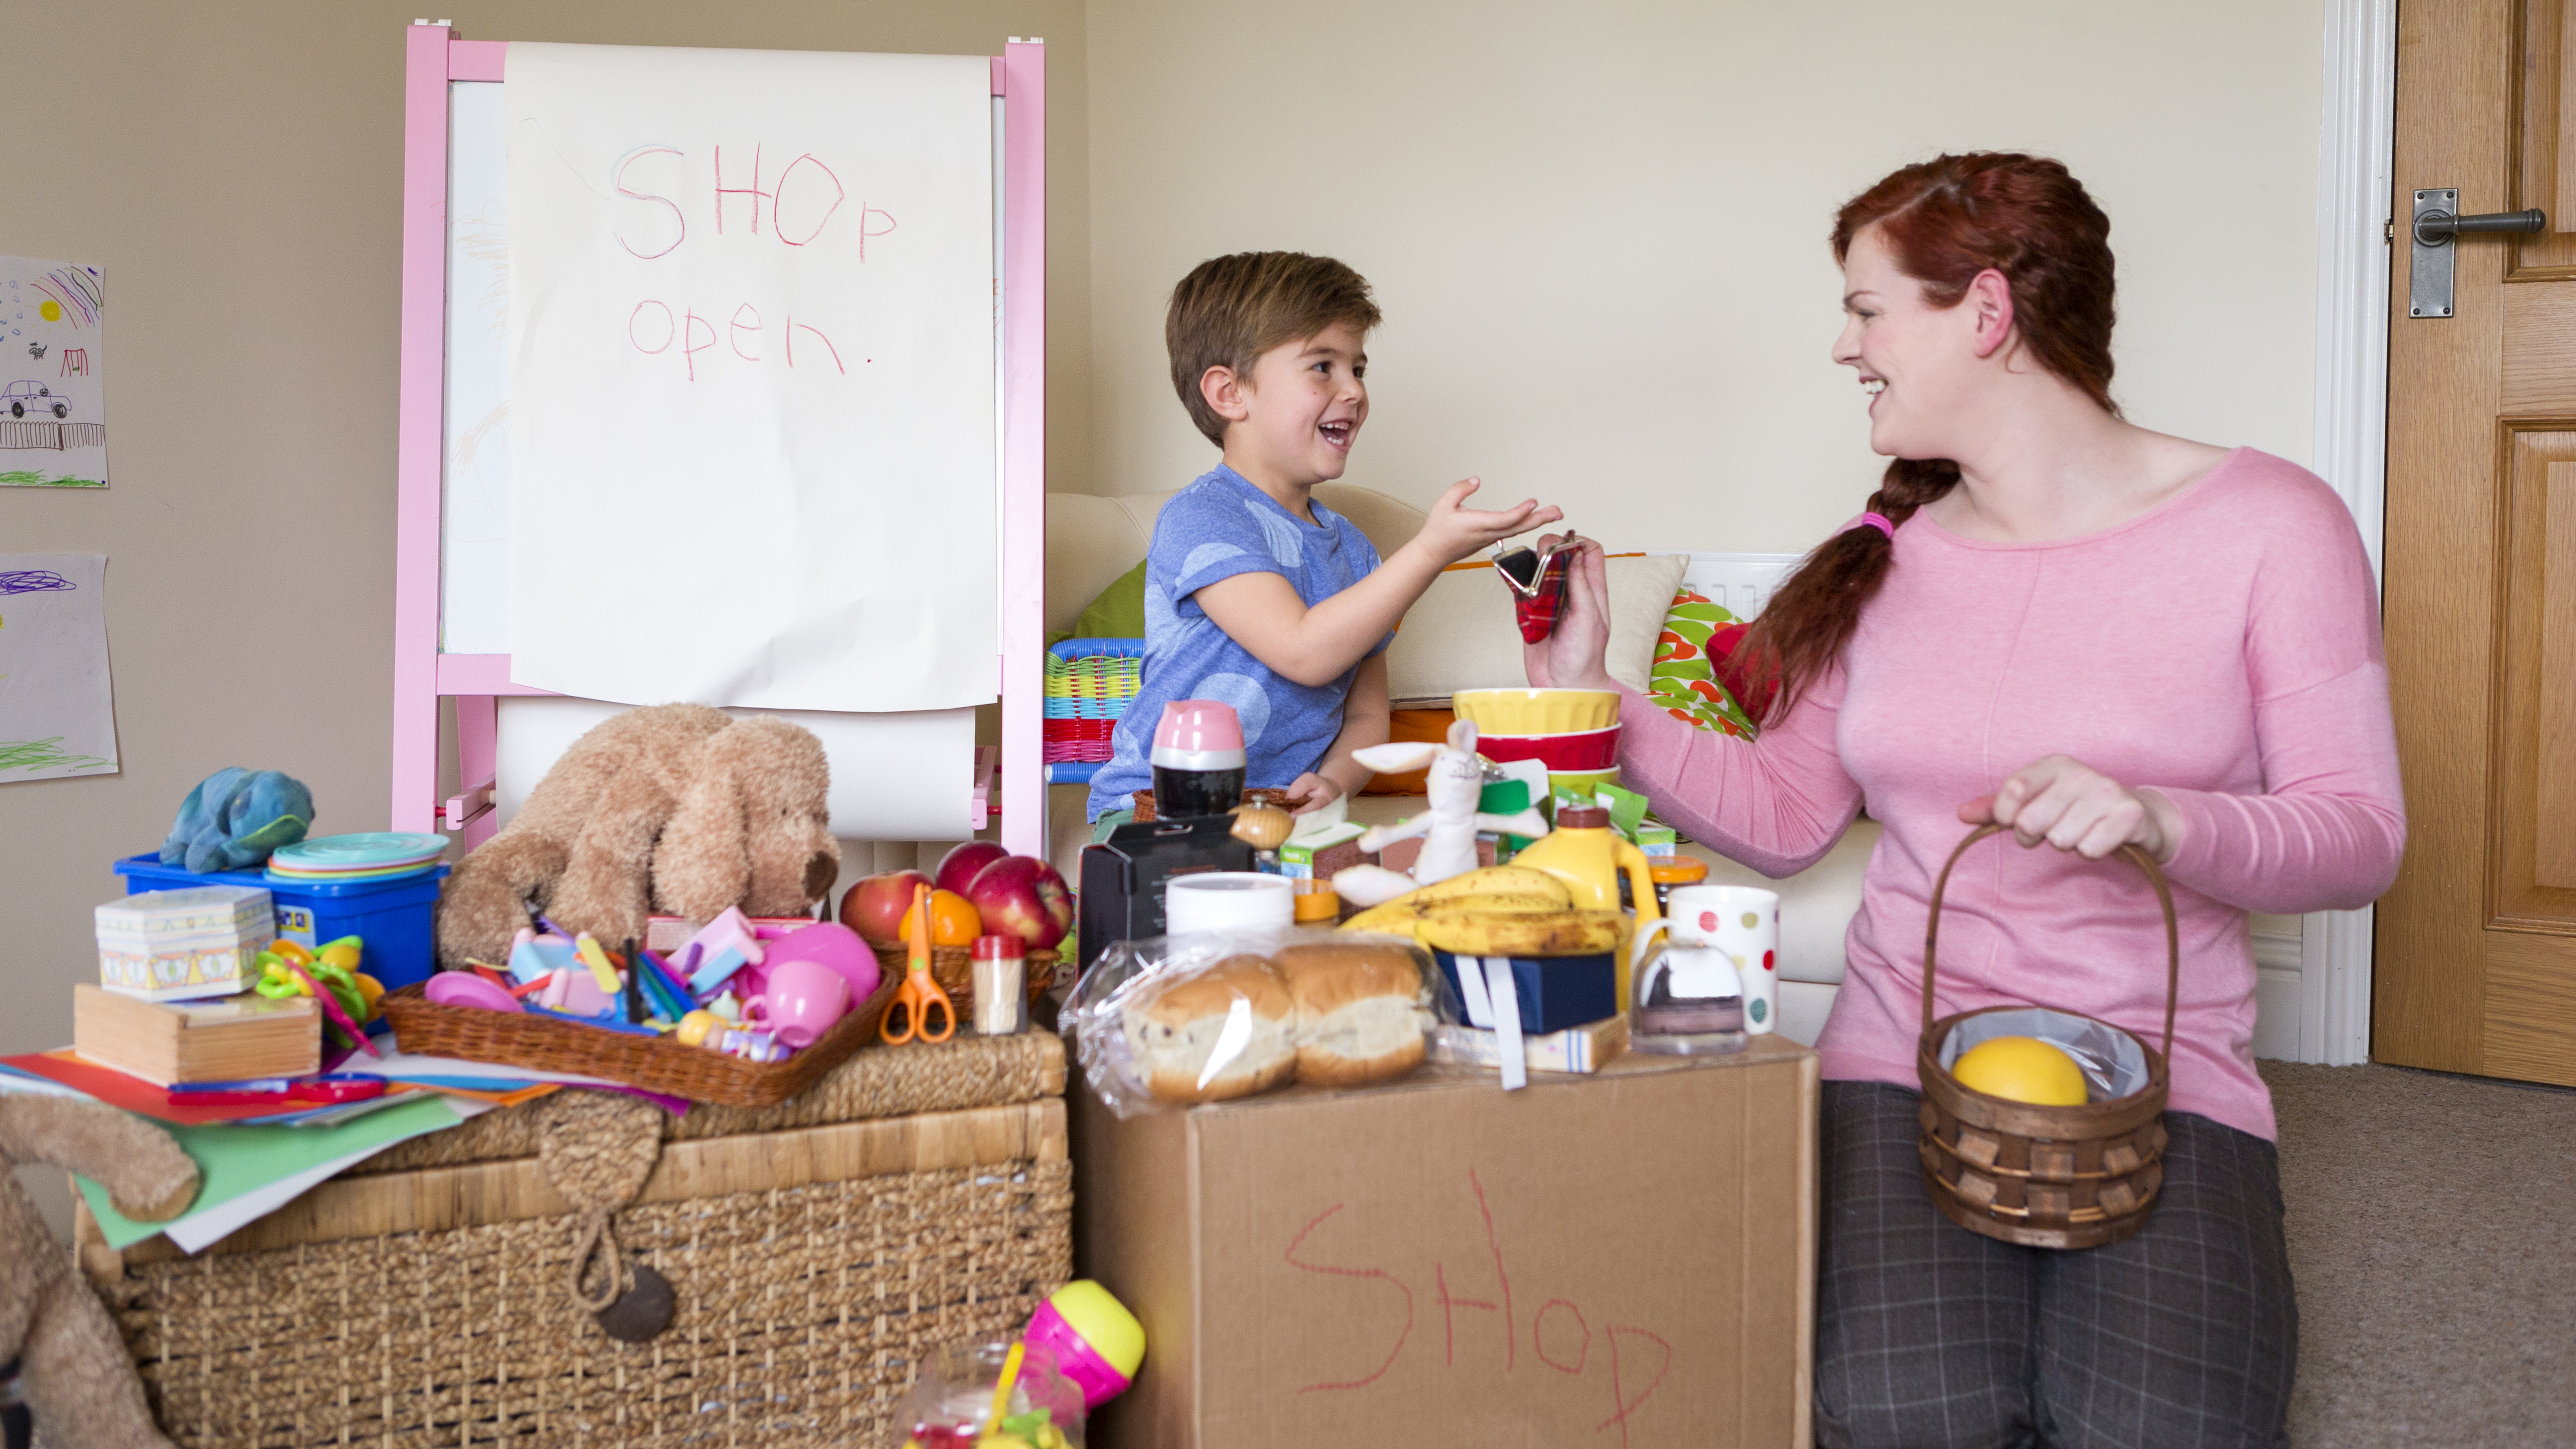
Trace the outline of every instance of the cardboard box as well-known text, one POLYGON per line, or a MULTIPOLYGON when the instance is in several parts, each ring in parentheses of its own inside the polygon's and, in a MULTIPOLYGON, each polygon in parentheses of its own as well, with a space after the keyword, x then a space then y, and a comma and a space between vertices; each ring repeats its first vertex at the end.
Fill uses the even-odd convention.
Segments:
POLYGON ((1592 1076, 1539 1076, 1507 1095, 1491 1071, 1434 1065, 1384 1089, 1332 1095, 1299 1090, 1120 1122, 1085 1091, 1075 1115, 1077 1272, 1101 1280, 1144 1320, 1150 1347, 1136 1386, 1091 1421, 1089 1443, 1109 1449, 1303 1449, 1344 1444, 1804 1448, 1810 1443, 1818 1067, 1813 1053, 1774 1035, 1729 1058, 1620 1056, 1592 1076))

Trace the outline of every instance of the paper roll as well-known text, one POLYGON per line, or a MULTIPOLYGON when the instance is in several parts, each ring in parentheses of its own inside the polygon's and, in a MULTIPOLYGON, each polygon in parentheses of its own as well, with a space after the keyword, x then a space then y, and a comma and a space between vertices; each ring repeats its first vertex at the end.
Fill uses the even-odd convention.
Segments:
POLYGON ((1287 877, 1253 872, 1212 872, 1173 877, 1166 886, 1166 930, 1170 936, 1231 929, 1258 931, 1287 929, 1293 922, 1293 885, 1287 877))
MULTIPOLYGON (((952 841, 969 838, 974 745, 974 710, 864 714, 811 711, 728 709, 737 719, 765 712, 814 732, 824 746, 830 774, 828 798, 831 834, 847 839, 952 841)), ((563 697, 521 697, 501 699, 498 710, 496 812, 506 826, 546 771, 585 731, 628 708, 622 705, 563 697)))

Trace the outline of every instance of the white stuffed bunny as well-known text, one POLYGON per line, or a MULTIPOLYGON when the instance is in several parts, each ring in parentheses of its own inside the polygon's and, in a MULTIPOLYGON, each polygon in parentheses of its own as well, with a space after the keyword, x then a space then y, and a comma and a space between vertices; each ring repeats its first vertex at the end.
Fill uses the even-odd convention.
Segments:
POLYGON ((1476 753, 1477 726, 1460 719, 1449 728, 1446 746, 1427 743, 1390 743, 1356 750, 1355 759, 1377 773, 1400 773, 1427 768, 1428 810, 1399 824, 1372 828, 1358 842, 1360 849, 1374 854, 1393 842, 1420 836, 1424 843, 1410 875, 1374 866, 1353 866, 1333 875, 1336 894, 1362 908, 1384 903, 1410 891, 1474 870, 1478 863, 1476 843, 1479 831, 1528 837, 1545 836, 1551 827, 1534 807, 1508 817, 1478 813, 1477 806, 1491 769, 1476 753))

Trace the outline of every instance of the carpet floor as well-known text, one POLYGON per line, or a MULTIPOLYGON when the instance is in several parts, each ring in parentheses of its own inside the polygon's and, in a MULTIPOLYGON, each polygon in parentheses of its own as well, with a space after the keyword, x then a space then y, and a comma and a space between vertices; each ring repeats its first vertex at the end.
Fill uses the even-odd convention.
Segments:
POLYGON ((2301 1344, 2290 1428, 2297 1449, 2466 1449, 2576 1444, 2576 1092, 2374 1065, 2340 1068, 2266 1061, 2259 1064, 2276 1102, 2289 1249, 2299 1297, 2301 1344))

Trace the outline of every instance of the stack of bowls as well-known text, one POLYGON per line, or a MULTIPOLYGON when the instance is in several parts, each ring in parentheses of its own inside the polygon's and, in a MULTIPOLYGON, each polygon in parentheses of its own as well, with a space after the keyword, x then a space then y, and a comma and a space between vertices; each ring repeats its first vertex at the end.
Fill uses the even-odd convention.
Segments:
POLYGON ((1537 760, 1548 768, 1552 794, 1565 789, 1588 795, 1599 784, 1615 781, 1620 728, 1618 721, 1619 695, 1612 691, 1525 688, 1458 691, 1452 696, 1456 716, 1477 726, 1479 753, 1498 762, 1537 760))

